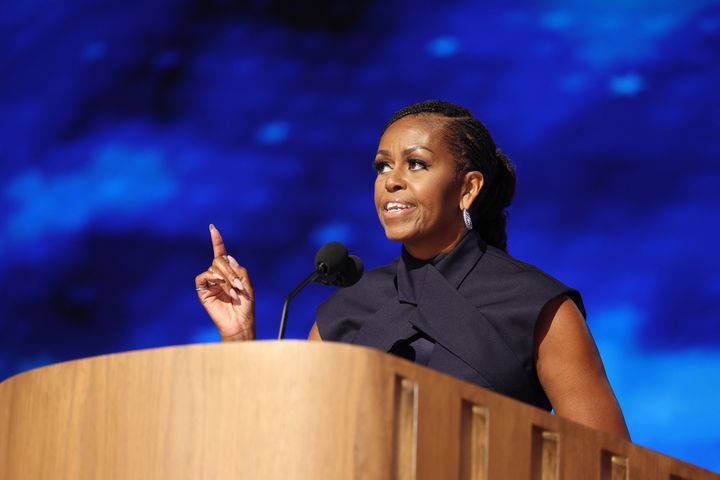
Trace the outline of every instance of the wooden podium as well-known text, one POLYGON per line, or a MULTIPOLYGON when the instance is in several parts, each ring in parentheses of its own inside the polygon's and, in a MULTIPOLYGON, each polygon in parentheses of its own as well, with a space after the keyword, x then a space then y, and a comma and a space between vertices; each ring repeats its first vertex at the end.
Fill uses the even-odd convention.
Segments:
POLYGON ((17 375, 0 384, 0 479, 361 479, 557 479, 618 480, 622 479, 719 480, 720 476, 439 373, 375 350, 334 343, 294 341, 193 345, 102 356, 53 365, 17 375))

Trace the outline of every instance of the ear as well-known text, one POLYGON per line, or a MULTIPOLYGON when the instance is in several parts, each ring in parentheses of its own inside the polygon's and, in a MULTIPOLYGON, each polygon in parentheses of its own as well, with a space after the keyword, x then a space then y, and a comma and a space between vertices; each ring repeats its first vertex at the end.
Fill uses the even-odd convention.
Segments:
POLYGON ((465 174, 462 180, 462 186, 460 204, 460 209, 469 209, 480 193, 484 185, 484 177, 482 173, 478 171, 472 171, 465 174))

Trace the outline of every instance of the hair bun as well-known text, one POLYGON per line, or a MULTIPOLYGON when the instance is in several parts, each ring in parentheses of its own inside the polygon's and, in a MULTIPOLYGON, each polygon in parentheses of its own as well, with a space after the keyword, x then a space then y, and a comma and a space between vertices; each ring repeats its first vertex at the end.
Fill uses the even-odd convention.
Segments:
POLYGON ((511 203, 515 192, 516 182, 516 174, 515 169, 509 158, 497 147, 494 153, 498 160, 494 181, 495 184, 496 204, 499 209, 506 209, 511 203))

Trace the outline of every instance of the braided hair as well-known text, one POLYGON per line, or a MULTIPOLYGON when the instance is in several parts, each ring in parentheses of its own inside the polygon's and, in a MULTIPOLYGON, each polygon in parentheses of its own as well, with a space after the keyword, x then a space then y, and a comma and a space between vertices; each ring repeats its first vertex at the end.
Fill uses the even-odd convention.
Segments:
POLYGON ((496 146, 487 128, 468 110, 453 103, 436 100, 431 100, 410 105, 396 112, 384 127, 383 132, 396 121, 406 116, 425 115, 435 115, 447 118, 443 130, 444 139, 457 160, 457 174, 462 177, 466 172, 477 171, 482 172, 484 179, 484 185, 479 195, 469 209, 474 229, 489 244, 507 252, 507 236, 506 231, 507 217, 506 208, 510 205, 515 191, 516 179, 514 168, 510 161, 496 146))

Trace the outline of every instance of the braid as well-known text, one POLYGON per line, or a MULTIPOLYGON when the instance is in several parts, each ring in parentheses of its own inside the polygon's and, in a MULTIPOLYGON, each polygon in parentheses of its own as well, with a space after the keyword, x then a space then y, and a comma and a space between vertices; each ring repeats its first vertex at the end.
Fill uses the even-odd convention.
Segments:
POLYGON ((457 169, 459 176, 471 171, 480 171, 484 178, 484 187, 470 209, 474 230, 478 232, 487 243, 503 250, 507 251, 507 237, 506 230, 507 218, 506 209, 510 204, 514 195, 516 180, 514 168, 510 161, 496 146, 487 128, 468 110, 450 102, 431 100, 410 105, 395 113, 385 126, 383 132, 392 124, 403 117, 414 115, 438 115, 448 118, 444 130, 444 138, 457 159, 457 169))

